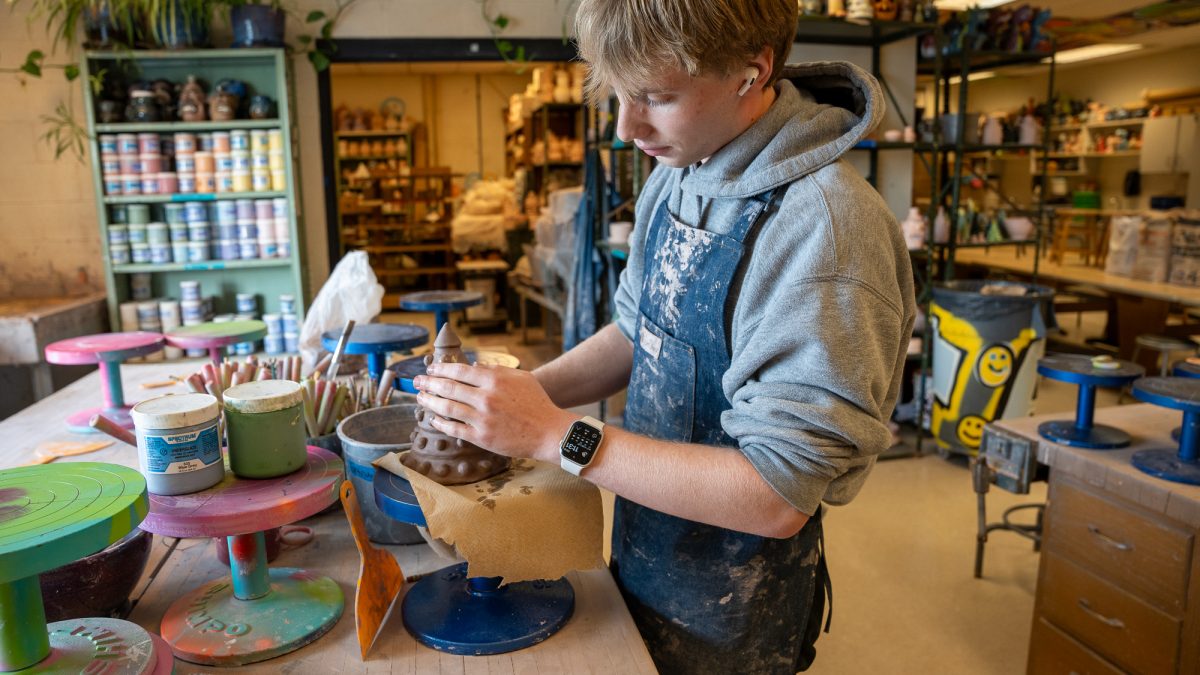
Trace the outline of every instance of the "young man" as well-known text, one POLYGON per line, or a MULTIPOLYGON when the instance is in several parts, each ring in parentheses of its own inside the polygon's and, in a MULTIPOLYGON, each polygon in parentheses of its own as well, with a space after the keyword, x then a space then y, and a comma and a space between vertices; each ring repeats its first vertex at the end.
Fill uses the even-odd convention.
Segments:
POLYGON ((535 373, 441 363, 417 380, 421 404, 443 416, 437 428, 502 454, 557 462, 615 494, 612 572, 657 665, 662 672, 795 672, 811 663, 828 583, 821 548, 820 503, 844 504, 854 497, 890 436, 886 424, 898 396, 903 362, 915 312, 911 269, 901 232, 883 200, 841 157, 878 124, 883 106, 877 82, 855 66, 833 62, 783 68, 796 26, 796 0, 582 0, 576 22, 581 55, 588 64, 593 95, 615 90, 620 106, 617 134, 659 160, 638 201, 630 259, 617 294, 618 321, 535 373), (602 437, 565 408, 599 400, 628 387, 623 429, 604 427, 602 437))

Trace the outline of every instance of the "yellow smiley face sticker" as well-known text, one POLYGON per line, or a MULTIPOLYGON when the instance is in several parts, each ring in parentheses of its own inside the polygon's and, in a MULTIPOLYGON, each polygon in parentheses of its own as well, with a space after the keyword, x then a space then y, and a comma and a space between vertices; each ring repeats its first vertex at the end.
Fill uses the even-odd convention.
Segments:
POLYGON ((971 449, 976 449, 980 446, 986 421, 984 418, 974 415, 969 415, 962 418, 959 422, 957 428, 957 437, 960 442, 964 446, 971 449))
POLYGON ((977 370, 977 375, 980 381, 986 386, 995 388, 1004 385, 1011 376, 1015 358, 1011 349, 1005 345, 993 345, 984 351, 979 358, 977 370))

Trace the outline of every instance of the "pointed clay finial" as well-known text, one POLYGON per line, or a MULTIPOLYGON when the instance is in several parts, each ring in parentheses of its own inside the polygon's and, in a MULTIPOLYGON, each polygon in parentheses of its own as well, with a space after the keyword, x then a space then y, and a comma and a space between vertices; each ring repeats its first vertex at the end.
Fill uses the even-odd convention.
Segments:
POLYGON ((433 363, 466 363, 466 359, 461 348, 462 342, 448 322, 439 331, 434 343, 433 363))

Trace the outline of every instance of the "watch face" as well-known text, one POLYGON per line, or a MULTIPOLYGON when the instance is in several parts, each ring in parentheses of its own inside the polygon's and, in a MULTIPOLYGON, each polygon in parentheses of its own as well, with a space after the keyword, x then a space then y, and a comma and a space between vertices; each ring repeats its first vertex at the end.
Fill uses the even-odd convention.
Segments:
POLYGON ((584 466, 590 463, 598 448, 601 438, 601 431, 581 421, 576 421, 572 426, 561 446, 561 455, 571 461, 584 466))

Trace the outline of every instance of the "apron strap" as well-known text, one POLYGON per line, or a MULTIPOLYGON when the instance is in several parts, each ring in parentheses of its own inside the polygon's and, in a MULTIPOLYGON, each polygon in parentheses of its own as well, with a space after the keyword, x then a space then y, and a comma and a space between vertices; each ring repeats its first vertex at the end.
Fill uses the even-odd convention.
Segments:
POLYGON ((777 187, 749 198, 741 217, 736 221, 734 226, 727 236, 740 243, 745 241, 746 237, 758 222, 762 216, 771 206, 778 191, 777 187))
MULTIPOLYGON (((818 547, 819 557, 817 571, 822 587, 821 591, 826 597, 825 607, 827 614, 824 625, 823 632, 828 633, 830 632, 833 611, 832 604, 832 585, 827 563, 824 541, 824 529, 822 525, 818 540, 818 547)), ((823 511, 823 506, 821 506, 819 512, 823 511)))

